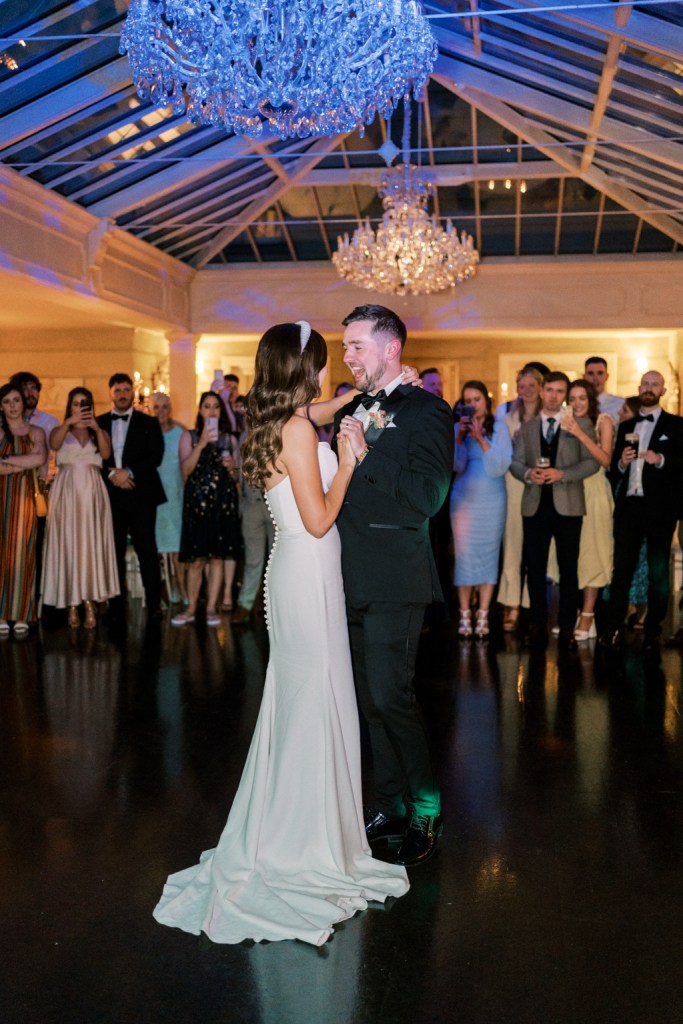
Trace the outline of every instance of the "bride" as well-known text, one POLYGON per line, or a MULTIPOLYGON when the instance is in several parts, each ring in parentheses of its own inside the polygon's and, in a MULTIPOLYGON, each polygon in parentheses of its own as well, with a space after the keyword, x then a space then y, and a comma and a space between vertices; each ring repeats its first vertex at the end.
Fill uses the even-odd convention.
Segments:
POLYGON ((170 876, 154 914, 157 921, 222 943, 296 938, 320 946, 330 937, 334 925, 367 908, 367 901, 402 895, 410 888, 404 868, 373 859, 365 835, 361 796, 359 728, 349 649, 336 520, 365 441, 359 420, 343 418, 338 439, 339 463, 328 445, 319 443, 306 406, 319 395, 327 357, 325 340, 306 323, 275 325, 264 334, 257 351, 254 383, 248 397, 249 437, 243 448, 243 472, 251 484, 264 490, 278 532, 266 576, 266 620, 269 628, 270 656, 259 717, 236 796, 218 846, 202 855, 199 864, 170 876))

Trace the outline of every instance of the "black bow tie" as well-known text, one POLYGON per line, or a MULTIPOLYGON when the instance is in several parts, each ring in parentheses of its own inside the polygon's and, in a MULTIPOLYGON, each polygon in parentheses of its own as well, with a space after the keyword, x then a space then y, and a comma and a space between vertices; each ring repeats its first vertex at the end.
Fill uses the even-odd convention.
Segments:
POLYGON ((372 407, 376 402, 380 402, 387 398, 386 392, 383 388, 374 395, 365 394, 361 399, 360 403, 365 409, 372 407))
POLYGON ((647 421, 654 422, 654 414, 639 414, 637 418, 639 422, 642 421, 647 421))
POLYGON ((131 413, 121 414, 112 413, 111 416, 112 421, 117 420, 127 421, 131 413))

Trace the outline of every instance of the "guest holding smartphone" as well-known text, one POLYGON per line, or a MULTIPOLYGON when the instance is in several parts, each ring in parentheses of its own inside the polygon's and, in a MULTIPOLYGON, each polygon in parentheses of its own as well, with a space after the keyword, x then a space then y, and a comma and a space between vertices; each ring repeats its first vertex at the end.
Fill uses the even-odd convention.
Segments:
POLYGON ((111 439, 95 420, 92 392, 84 387, 75 387, 68 395, 64 422, 50 432, 50 448, 56 452, 56 461, 59 471, 50 491, 42 575, 42 598, 45 605, 68 609, 68 627, 75 629, 81 625, 79 608, 83 604, 84 614, 83 625, 88 630, 96 627, 96 604, 110 599, 120 594, 111 508, 101 473, 103 461, 111 455, 111 439))
POLYGON ((462 388, 458 423, 456 423, 454 467, 456 476, 451 492, 451 520, 455 552, 455 584, 458 590, 459 618, 458 634, 467 639, 474 633, 478 639, 485 639, 489 634, 488 614, 499 571, 500 547, 506 512, 506 493, 504 476, 512 460, 512 444, 507 425, 494 422, 491 399, 485 384, 471 379, 462 388), (474 586, 479 590, 479 602, 474 629, 472 624, 471 601, 474 586))
POLYGON ((222 588, 229 592, 237 560, 242 557, 242 540, 239 522, 237 486, 234 479, 238 469, 228 416, 222 399, 211 390, 201 395, 194 430, 184 432, 179 445, 180 468, 185 484, 179 560, 188 564, 187 583, 188 608, 171 620, 173 625, 182 626, 195 620, 204 567, 208 566, 206 622, 210 627, 219 625, 218 603, 222 588))

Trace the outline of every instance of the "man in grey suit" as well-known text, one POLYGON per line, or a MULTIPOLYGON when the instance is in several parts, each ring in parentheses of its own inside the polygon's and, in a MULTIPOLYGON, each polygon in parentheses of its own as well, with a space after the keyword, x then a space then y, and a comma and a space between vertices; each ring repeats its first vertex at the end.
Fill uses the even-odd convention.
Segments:
MULTIPOLYGON (((530 628, 527 641, 530 646, 545 647, 548 641, 547 622, 546 573, 550 539, 555 539, 560 576, 559 627, 558 646, 565 649, 575 649, 574 630, 579 596, 577 571, 582 521, 585 510, 583 479, 598 471, 598 463, 576 437, 561 428, 562 409, 570 382, 564 373, 551 372, 545 376, 541 393, 542 407, 538 416, 523 423, 517 437, 511 467, 512 474, 527 485, 522 497, 522 508, 524 539, 523 552, 530 598, 530 628)), ((594 435, 593 425, 587 417, 577 421, 588 435, 594 435)))

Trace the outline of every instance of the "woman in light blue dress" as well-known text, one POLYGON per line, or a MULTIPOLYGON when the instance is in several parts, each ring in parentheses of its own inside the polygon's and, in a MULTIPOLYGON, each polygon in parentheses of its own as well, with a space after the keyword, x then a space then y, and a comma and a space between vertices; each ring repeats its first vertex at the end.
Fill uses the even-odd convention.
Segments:
POLYGON ((510 465, 512 457, 512 445, 509 432, 504 423, 495 423, 490 396, 486 387, 481 381, 472 380, 464 383, 459 404, 460 412, 456 427, 454 467, 456 476, 451 492, 450 511, 455 553, 455 584, 458 591, 460 636, 484 638, 489 634, 488 614, 499 572, 500 549, 506 514, 506 492, 504 476, 510 465), (472 624, 471 601, 473 587, 478 587, 479 602, 474 629, 472 624))
POLYGON ((185 599, 185 566, 177 560, 180 547, 184 485, 180 469, 179 444, 184 428, 172 419, 171 401, 168 395, 162 392, 152 394, 151 405, 153 414, 158 420, 161 427, 164 441, 164 454, 159 473, 166 496, 167 501, 157 507, 156 526, 156 541, 158 551, 162 559, 168 597, 171 604, 185 599))

